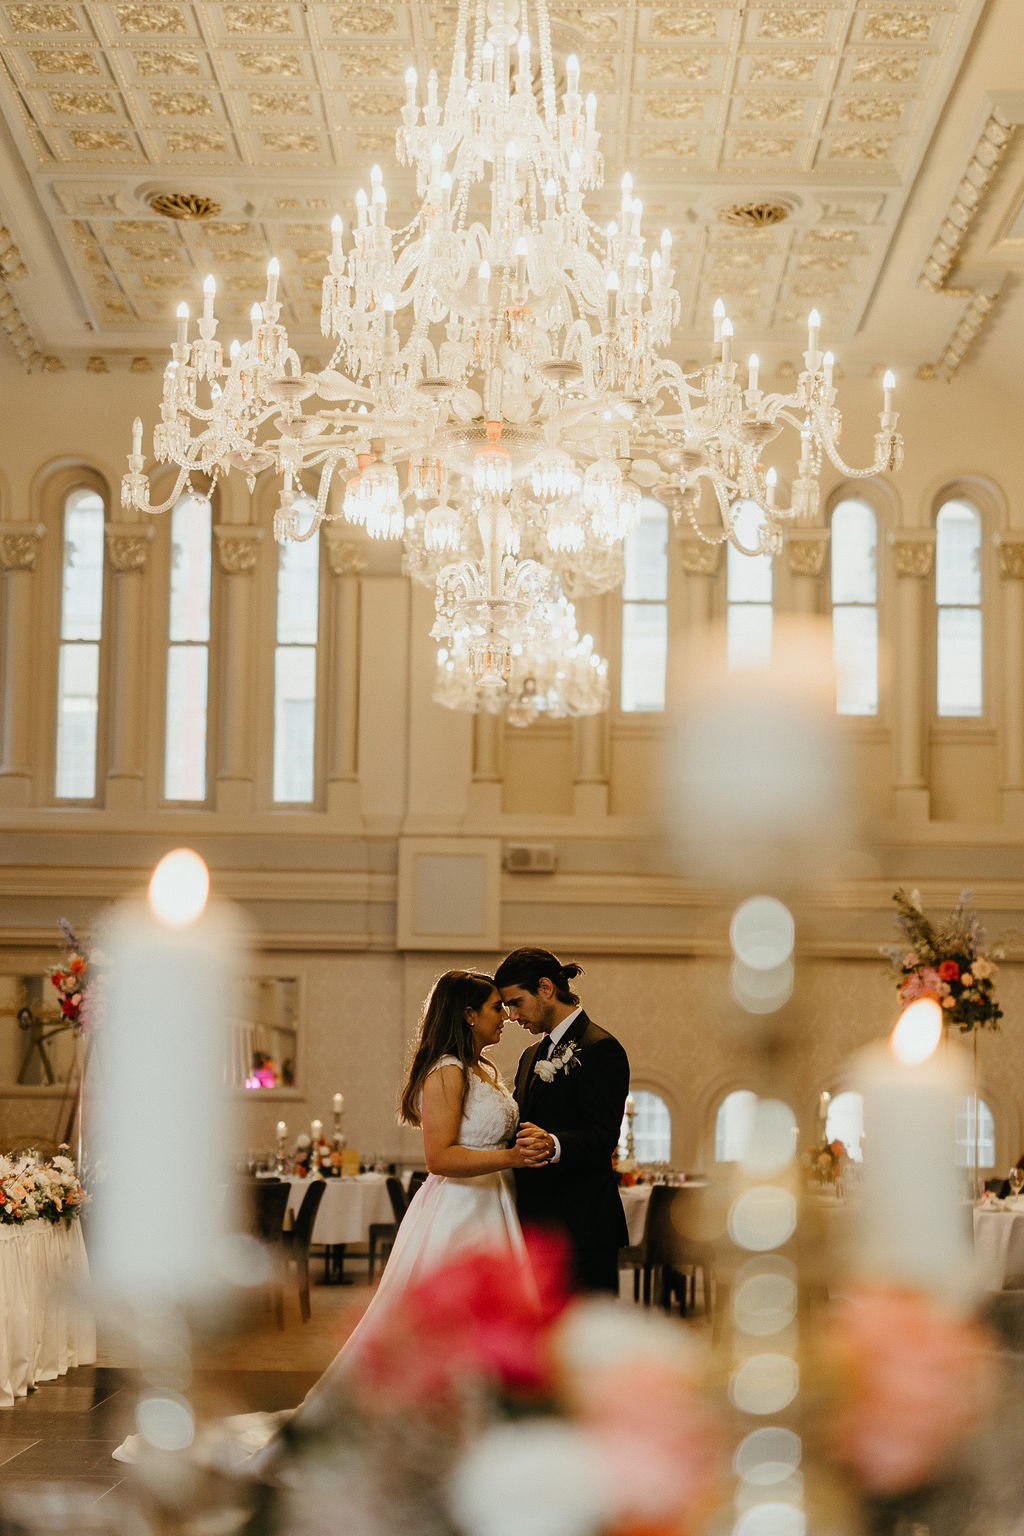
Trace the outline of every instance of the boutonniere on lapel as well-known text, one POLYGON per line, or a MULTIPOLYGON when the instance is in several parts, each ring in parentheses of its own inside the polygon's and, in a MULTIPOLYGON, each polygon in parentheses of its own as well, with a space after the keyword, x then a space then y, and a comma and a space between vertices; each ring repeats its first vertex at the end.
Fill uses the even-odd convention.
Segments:
POLYGON ((549 1083, 554 1080, 556 1074, 560 1071, 568 1072, 580 1064, 580 1048, 575 1041, 565 1041, 555 1048, 549 1058, 535 1062, 534 1073, 543 1081, 549 1083))

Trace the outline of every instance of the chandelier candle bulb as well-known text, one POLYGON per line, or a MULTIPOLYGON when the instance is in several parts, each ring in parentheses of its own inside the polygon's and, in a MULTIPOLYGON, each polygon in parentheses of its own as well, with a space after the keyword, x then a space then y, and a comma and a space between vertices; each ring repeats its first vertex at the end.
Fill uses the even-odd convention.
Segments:
POLYGON ((334 1115, 340 1114, 343 1108, 343 1096, 340 1092, 336 1092, 333 1096, 332 1105, 334 1115))
POLYGON ((578 57, 574 54, 570 54, 566 59, 567 90, 570 96, 578 95, 580 79, 580 67, 578 57))
POLYGON ((140 417, 136 417, 133 421, 132 426, 132 455, 135 457, 141 456, 142 451, 143 423, 140 417))
POLYGON ((726 312, 723 300, 719 298, 715 302, 713 309, 713 340, 716 345, 721 343, 722 337, 722 327, 726 312))
POLYGON ((548 177, 544 185, 545 218, 548 222, 554 220, 556 212, 557 184, 553 177, 548 177))
POLYGON ((332 249, 332 260, 337 261, 343 258, 343 221, 340 215, 335 214, 331 221, 332 249))
POLYGON ((493 43, 488 39, 484 44, 482 50, 482 65, 483 83, 487 85, 493 85, 494 79, 494 70, 495 52, 493 43))
POLYGON ((180 302, 176 309, 177 327, 177 345, 186 347, 188 338, 189 306, 184 302, 180 302))
POLYGON ((447 220, 450 214, 452 179, 451 175, 447 170, 441 173, 440 181, 441 201, 441 210, 443 218, 447 220))
POLYGON ((405 70, 406 105, 410 107, 416 107, 416 90, 418 79, 417 72, 414 67, 410 66, 405 70))
POLYGON ((809 352, 813 354, 818 352, 820 339, 821 317, 817 309, 813 307, 808 318, 808 342, 809 352))
POLYGON ((774 507, 776 503, 777 471, 774 467, 770 467, 765 474, 766 498, 768 507, 774 507))
POLYGON ((213 310, 216 291, 216 280, 212 273, 205 277, 203 284, 204 301, 203 306, 203 319, 208 321, 213 318, 213 310))
POLYGON ((834 354, 830 351, 826 351, 823 359, 824 385, 826 390, 831 390, 833 386, 834 354))
POLYGON ((103 1066, 97 1085, 100 1100, 95 1117, 96 1148, 106 1174, 97 1191, 95 1245, 90 1254, 95 1281, 106 1296, 124 1307, 203 1300, 216 1286, 219 1244, 224 1234, 224 1204, 219 1198, 197 1199, 193 1179, 176 1177, 165 1179, 158 1201, 153 1198, 153 1159, 179 1171, 200 1166, 212 1189, 228 1184, 234 1134, 232 1102, 221 1071, 228 1052, 227 1026, 246 966, 244 928, 235 910, 226 904, 209 901, 209 874, 203 861, 192 850, 180 849, 166 856, 154 871, 147 900, 139 896, 118 903, 104 922, 101 942, 105 958, 101 1019, 103 1066))
POLYGON ((734 330, 731 320, 727 317, 722 322, 722 363, 723 367, 731 365, 731 353, 734 330))
POLYGON ((753 394, 758 392, 759 377, 759 359, 758 354, 752 353, 748 360, 748 370, 747 389, 749 393, 753 394))
POLYGON ((278 282, 280 271, 280 263, 276 257, 272 257, 267 268, 267 286, 265 303, 271 305, 276 302, 278 282))
POLYGON ((961 1208, 961 1171, 956 1164, 956 1133, 958 1102, 969 1093, 969 1075, 960 1052, 951 1044, 940 1049, 944 1025, 937 1001, 922 997, 904 1011, 890 1039, 867 1048, 860 1055, 854 1080, 864 1097, 864 1167, 860 1230, 851 1250, 858 1269, 866 1279, 917 1286, 963 1300, 969 1291, 972 1259, 969 1218, 961 1208))
POLYGON ((311 1140, 314 1148, 319 1144, 322 1133, 322 1121, 319 1119, 313 1119, 311 1123, 311 1140))
POLYGON ((883 409, 886 415, 890 414, 892 409, 892 401, 895 384, 895 376, 891 370, 887 370, 884 375, 883 382, 883 409))

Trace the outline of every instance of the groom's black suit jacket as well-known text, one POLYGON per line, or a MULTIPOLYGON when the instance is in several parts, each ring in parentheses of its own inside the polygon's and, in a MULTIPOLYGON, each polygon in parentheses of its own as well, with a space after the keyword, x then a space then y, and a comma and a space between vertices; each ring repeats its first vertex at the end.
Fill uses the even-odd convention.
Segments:
POLYGON ((624 1049, 612 1035, 592 1022, 584 1011, 573 1022, 555 1050, 571 1041, 579 1048, 576 1064, 557 1071, 549 1083, 534 1073, 534 1065, 547 1044, 545 1034, 520 1057, 514 1091, 522 1121, 529 1121, 556 1135, 562 1148, 559 1162, 538 1168, 515 1170, 518 1209, 522 1224, 554 1227, 564 1232, 573 1250, 617 1249, 627 1243, 627 1230, 612 1160, 619 1138, 629 1080, 629 1063, 624 1049))

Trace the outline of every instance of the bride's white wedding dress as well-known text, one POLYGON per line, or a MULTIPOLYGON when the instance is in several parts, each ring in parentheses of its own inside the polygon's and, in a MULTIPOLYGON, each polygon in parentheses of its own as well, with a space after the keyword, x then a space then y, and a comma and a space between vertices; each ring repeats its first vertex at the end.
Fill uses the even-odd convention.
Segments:
MULTIPOLYGON (((367 1309, 337 1356, 293 1413, 277 1414, 254 1413, 232 1417, 206 1432, 197 1450, 199 1459, 224 1469, 258 1477, 274 1459, 275 1447, 271 1441, 284 1422, 309 1418, 309 1423, 322 1423, 330 1416, 332 1399, 362 1348, 411 1286, 464 1251, 485 1249, 512 1252, 521 1257, 525 1275, 529 1275, 528 1258, 516 1210, 512 1175, 505 1171, 460 1178, 430 1174, 411 1200, 377 1289, 367 1309)), ((490 1083, 471 1070, 459 1133, 459 1146, 487 1151, 512 1144, 518 1123, 518 1106, 501 1079, 490 1083)), ((116 1460, 134 1461, 139 1453, 138 1436, 132 1436, 113 1453, 116 1460)), ((431 1070, 459 1062, 456 1056, 441 1057, 431 1070)))

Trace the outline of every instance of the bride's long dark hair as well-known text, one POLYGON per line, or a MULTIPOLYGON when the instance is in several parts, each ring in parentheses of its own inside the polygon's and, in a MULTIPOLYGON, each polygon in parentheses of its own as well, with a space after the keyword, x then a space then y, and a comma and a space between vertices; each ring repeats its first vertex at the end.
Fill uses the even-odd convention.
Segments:
POLYGON ((468 1072, 474 1058, 473 1039, 466 1015, 467 1008, 476 1011, 483 1007, 495 989, 493 978, 486 974, 462 970, 452 970, 439 977, 425 1002, 416 1046, 400 1101, 399 1118, 402 1123, 417 1127, 421 1124, 420 1101, 423 1085, 431 1069, 442 1056, 455 1056, 461 1064, 463 1076, 463 1101, 468 1087, 468 1072))

